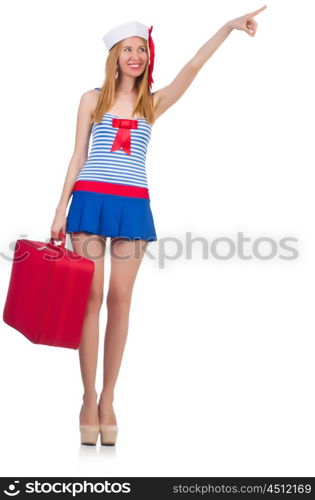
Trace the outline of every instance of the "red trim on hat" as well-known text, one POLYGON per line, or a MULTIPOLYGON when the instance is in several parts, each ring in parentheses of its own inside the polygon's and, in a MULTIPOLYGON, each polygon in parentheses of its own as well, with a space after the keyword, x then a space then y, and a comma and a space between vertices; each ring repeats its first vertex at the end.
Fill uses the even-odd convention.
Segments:
POLYGON ((153 29, 153 26, 151 26, 148 31, 148 42, 150 54, 149 72, 148 83, 150 88, 154 82, 153 77, 152 77, 154 65, 155 49, 154 43, 152 38, 151 33, 153 29))

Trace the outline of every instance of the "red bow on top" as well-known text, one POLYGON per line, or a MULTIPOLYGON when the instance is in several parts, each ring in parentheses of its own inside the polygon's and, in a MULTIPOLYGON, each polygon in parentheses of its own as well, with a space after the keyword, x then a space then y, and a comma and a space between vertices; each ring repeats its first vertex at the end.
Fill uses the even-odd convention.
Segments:
POLYGON ((125 152, 130 155, 131 153, 131 138, 130 129, 138 129, 138 121, 136 120, 113 118, 112 121, 112 127, 119 127, 112 146, 111 151, 119 150, 122 147, 125 152))
POLYGON ((151 89, 152 82, 153 83, 154 83, 153 76, 152 78, 154 64, 155 50, 154 43, 151 34, 153 27, 152 25, 149 29, 148 41, 150 56, 149 69, 149 73, 148 82, 151 89))

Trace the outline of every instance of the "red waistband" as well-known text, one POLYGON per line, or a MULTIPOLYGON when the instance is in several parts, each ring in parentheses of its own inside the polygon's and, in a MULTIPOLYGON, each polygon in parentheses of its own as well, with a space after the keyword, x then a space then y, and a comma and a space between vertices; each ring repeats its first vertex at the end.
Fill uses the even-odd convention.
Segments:
POLYGON ((149 193, 148 188, 126 185, 97 181, 80 180, 75 182, 72 192, 82 190, 100 193, 134 197, 143 198, 149 199, 149 193))

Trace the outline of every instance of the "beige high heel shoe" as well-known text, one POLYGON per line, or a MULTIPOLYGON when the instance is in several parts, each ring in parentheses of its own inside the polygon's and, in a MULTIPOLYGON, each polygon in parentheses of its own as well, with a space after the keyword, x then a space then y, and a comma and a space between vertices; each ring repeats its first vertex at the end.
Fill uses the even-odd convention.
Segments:
POLYGON ((96 445, 99 433, 100 433, 100 429, 99 425, 80 425, 81 440, 81 444, 86 445, 96 445))
POLYGON ((118 431, 118 427, 117 425, 109 424, 100 424, 101 444, 102 445, 115 445, 118 431))

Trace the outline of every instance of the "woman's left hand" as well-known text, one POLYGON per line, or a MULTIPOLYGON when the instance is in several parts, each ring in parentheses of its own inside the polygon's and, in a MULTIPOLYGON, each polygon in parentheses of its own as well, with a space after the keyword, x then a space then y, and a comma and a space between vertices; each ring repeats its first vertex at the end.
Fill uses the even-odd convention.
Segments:
POLYGON ((235 29, 242 30, 249 34, 249 35, 254 36, 256 32, 257 28, 257 23, 253 18, 267 7, 267 5, 266 5, 261 8, 253 12, 247 14, 238 18, 232 19, 234 20, 229 21, 229 26, 235 29))

